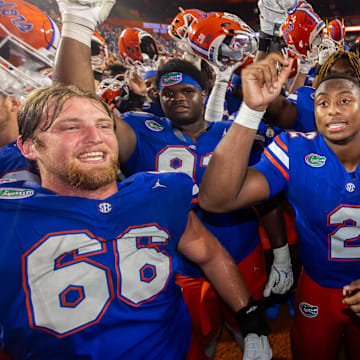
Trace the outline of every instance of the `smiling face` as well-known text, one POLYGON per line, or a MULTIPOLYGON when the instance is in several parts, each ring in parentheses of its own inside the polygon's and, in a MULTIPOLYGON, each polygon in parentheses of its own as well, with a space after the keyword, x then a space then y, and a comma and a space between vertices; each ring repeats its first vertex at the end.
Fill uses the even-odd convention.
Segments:
POLYGON ((315 116, 317 128, 328 144, 347 144, 354 141, 358 142, 360 139, 360 89, 355 83, 350 80, 341 78, 327 80, 320 84, 315 93, 315 116))
POLYGON ((203 121, 203 112, 205 99, 206 95, 205 91, 201 91, 196 87, 190 84, 182 83, 163 87, 160 92, 160 100, 162 108, 166 116, 175 124, 180 127, 192 124, 198 121, 203 121))
MULTIPOLYGON (((46 121, 44 116, 33 137, 24 142, 25 155, 31 160, 35 160, 39 168, 43 187, 65 195, 64 190, 73 188, 85 190, 95 190, 110 184, 116 184, 117 170, 118 146, 114 131, 114 122, 108 115, 103 107, 93 99, 75 96, 66 101, 59 115, 46 131, 39 130, 46 121)), ((50 112, 53 107, 50 103, 50 112)))

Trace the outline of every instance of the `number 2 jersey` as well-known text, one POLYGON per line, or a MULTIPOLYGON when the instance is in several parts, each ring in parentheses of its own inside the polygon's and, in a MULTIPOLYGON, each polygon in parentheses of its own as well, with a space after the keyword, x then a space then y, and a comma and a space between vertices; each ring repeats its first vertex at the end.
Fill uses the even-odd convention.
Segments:
POLYGON ((118 192, 105 200, 97 200, 57 195, 31 182, 8 182, 0 185, 0 223, 2 230, 0 242, 0 281, 2 285, 0 300, 0 345, 17 359, 55 360, 82 359, 126 359, 130 360, 157 359, 185 359, 191 339, 190 320, 180 289, 174 282, 174 274, 178 265, 176 246, 187 224, 188 211, 193 208, 193 181, 185 174, 164 173, 158 174, 142 173, 131 177, 118 185, 118 192))
POLYGON ((349 174, 318 132, 305 133, 290 132, 279 135, 266 149, 260 162, 254 166, 263 173, 270 185, 270 197, 285 189, 288 198, 295 211, 296 217, 296 226, 299 236, 299 248, 301 260, 307 274, 321 286, 333 288, 341 288, 359 277, 360 271, 360 174, 359 167, 354 174, 349 174))
MULTIPOLYGON (((147 113, 130 112, 123 115, 123 119, 133 128, 137 138, 137 146, 131 157, 124 165, 125 170, 131 174, 141 171, 155 170, 160 171, 173 171, 187 173, 197 185, 199 185, 214 150, 233 122, 217 122, 209 123, 206 131, 195 139, 180 130, 173 128, 171 121, 166 118, 160 118, 147 113)), ((213 233, 231 255, 237 264, 256 248, 260 241, 258 233, 258 222, 255 212, 251 209, 246 209, 224 214, 217 214, 203 211, 198 206, 195 210, 197 215, 209 231, 213 233)), ((200 269, 188 261, 184 261, 177 271, 181 274, 192 277, 202 277, 203 275, 200 269)), ((259 155, 252 154, 255 158, 259 155)))

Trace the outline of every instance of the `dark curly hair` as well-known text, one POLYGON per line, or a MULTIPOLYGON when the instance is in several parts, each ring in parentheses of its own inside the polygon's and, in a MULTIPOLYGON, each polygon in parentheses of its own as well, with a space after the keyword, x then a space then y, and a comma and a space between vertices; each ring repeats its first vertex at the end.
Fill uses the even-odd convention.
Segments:
POLYGON ((360 81, 360 59, 355 53, 351 51, 339 50, 330 56, 324 63, 321 67, 319 72, 318 75, 317 84, 318 84, 325 78, 329 75, 331 67, 337 60, 343 59, 347 59, 349 62, 355 73, 357 80, 360 81))

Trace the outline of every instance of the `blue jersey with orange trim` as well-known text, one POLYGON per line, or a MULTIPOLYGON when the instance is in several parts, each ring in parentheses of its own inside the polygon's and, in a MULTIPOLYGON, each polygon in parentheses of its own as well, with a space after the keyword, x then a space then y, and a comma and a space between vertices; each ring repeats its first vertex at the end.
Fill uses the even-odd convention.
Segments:
POLYGON ((2 231, 0 246, 0 281, 2 285, 0 300, 0 343, 5 344, 4 348, 17 359, 55 360, 74 359, 139 359, 170 360, 186 358, 191 339, 191 327, 189 315, 184 303, 180 287, 174 283, 174 274, 178 267, 177 244, 187 224, 188 212, 193 206, 193 182, 187 175, 171 173, 143 173, 132 176, 118 185, 118 192, 105 200, 97 200, 56 195, 34 183, 26 182, 13 182, 0 185, 0 224, 2 231))
POLYGON ((293 93, 288 96, 288 100, 289 100, 295 104, 297 109, 297 118, 295 122, 292 127, 293 130, 303 132, 309 132, 314 131, 316 127, 315 123, 314 108, 314 95, 315 89, 307 86, 303 86, 294 91, 293 93))
MULTIPOLYGON (((209 123, 206 131, 195 139, 186 133, 173 128, 171 121, 166 118, 157 118, 148 114, 138 113, 125 113, 122 118, 134 129, 137 139, 137 145, 135 151, 124 166, 130 174, 141 171, 158 170, 183 172, 192 177, 195 183, 199 185, 214 149, 231 126, 231 122, 221 122, 209 123)), ((238 263, 254 250, 260 241, 258 233, 258 222, 254 211, 250 209, 236 211, 228 214, 218 214, 206 212, 198 208, 196 212, 203 223, 218 239, 238 263)), ((201 270, 186 260, 178 272, 184 275, 195 277, 203 276, 201 270)))
POLYGON ((16 142, 12 142, 12 143, 0 148, 0 179, 11 179, 24 180, 36 182, 40 183, 40 178, 38 174, 38 170, 28 162, 26 158, 22 154, 16 144, 16 142))
POLYGON ((300 256, 305 270, 312 279, 322 286, 334 288, 341 288, 359 277, 360 269, 360 168, 355 173, 350 175, 336 156, 326 143, 321 135, 316 132, 306 133, 290 132, 279 135, 266 149, 261 161, 254 166, 264 174, 270 186, 270 197, 285 189, 288 198, 296 213, 296 226, 299 236, 299 246, 300 256))

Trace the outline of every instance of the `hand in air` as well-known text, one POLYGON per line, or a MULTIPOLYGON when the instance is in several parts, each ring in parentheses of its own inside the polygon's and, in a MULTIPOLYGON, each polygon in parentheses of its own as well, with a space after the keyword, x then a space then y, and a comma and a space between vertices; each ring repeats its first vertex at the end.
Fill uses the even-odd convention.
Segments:
POLYGON ((271 102, 280 94, 282 87, 286 81, 290 73, 293 59, 287 59, 278 53, 272 53, 262 60, 247 66, 241 72, 242 81, 243 99, 250 108, 257 111, 264 111, 271 102))
POLYGON ((66 21, 73 21, 73 18, 81 18, 81 24, 90 28, 94 30, 96 26, 104 21, 110 13, 111 9, 114 4, 116 0, 57 0, 58 5, 61 13, 63 22, 66 21))

